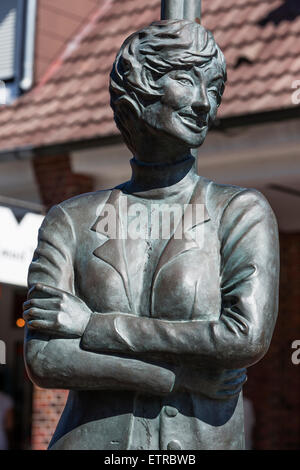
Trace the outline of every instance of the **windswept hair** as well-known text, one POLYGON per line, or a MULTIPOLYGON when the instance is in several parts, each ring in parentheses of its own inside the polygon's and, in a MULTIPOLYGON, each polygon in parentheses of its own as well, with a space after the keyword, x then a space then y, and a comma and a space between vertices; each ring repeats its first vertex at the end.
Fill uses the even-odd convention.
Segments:
POLYGON ((110 77, 110 85, 111 105, 114 112, 115 121, 123 136, 129 148, 133 148, 130 130, 127 126, 128 122, 128 113, 135 112, 137 118, 140 117, 142 109, 149 103, 159 99, 163 93, 162 89, 157 85, 157 80, 166 73, 175 70, 189 69, 195 66, 200 67, 210 66, 216 69, 216 75, 223 77, 223 83, 219 92, 218 100, 220 103, 226 80, 226 64, 223 54, 214 39, 212 33, 197 23, 186 20, 165 20, 152 23, 151 25, 136 32, 127 38, 121 47, 113 66, 110 77))

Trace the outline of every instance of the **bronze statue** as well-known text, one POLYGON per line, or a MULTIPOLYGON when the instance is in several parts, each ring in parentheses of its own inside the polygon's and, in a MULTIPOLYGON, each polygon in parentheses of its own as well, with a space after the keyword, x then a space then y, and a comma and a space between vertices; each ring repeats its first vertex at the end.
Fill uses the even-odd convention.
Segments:
POLYGON ((240 449, 244 448, 242 390, 246 377, 246 368, 260 360, 268 349, 276 320, 278 296, 278 237, 276 220, 268 203, 256 190, 218 184, 198 175, 192 151, 203 143, 210 124, 215 118, 226 80, 225 60, 211 33, 195 22, 167 20, 154 23, 129 37, 118 54, 111 75, 111 100, 116 122, 132 154, 132 179, 113 189, 81 195, 55 206, 47 215, 40 230, 38 245, 29 272, 29 296, 24 308, 27 330, 25 353, 28 372, 33 382, 42 387, 70 389, 68 401, 50 445, 50 449, 149 449, 153 450, 198 449, 240 449), (167 237, 155 230, 169 220, 170 233, 167 237), (160 212, 157 225, 151 219, 155 207, 160 212))

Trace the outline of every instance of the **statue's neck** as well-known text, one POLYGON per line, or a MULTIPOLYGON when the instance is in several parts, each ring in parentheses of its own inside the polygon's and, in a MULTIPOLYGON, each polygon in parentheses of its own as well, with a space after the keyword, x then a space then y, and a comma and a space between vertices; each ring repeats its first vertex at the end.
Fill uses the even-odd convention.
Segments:
POLYGON ((189 154, 186 158, 178 162, 170 164, 150 163, 145 163, 134 158, 130 161, 132 169, 132 176, 130 181, 126 185, 126 190, 129 192, 145 191, 158 188, 164 188, 175 184, 182 180, 188 173, 192 178, 196 173, 195 162, 195 158, 189 154))

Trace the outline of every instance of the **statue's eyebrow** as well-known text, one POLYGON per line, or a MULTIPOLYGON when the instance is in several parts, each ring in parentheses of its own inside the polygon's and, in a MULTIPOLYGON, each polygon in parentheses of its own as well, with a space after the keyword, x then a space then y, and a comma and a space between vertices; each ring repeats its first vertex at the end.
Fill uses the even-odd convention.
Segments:
MULTIPOLYGON (((213 76, 213 78, 211 79, 209 79, 208 84, 212 84, 214 82, 218 80, 224 80, 224 78, 222 74, 217 70, 216 72, 219 72, 217 75, 213 76)), ((197 75, 202 75, 202 73, 200 69, 198 73, 197 67, 194 66, 194 70, 195 70, 197 75)), ((212 70, 212 68, 211 66, 206 69, 208 71, 212 70)), ((199 68, 202 69, 202 68, 203 67, 199 68)))
POLYGON ((223 76, 220 74, 212 78, 209 82, 210 85, 212 83, 219 80, 223 80, 223 76))

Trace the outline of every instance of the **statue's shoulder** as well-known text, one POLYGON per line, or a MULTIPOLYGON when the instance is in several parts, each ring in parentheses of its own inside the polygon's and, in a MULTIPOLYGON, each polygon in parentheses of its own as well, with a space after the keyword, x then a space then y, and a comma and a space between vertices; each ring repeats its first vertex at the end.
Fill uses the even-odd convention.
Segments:
POLYGON ((248 188, 232 185, 221 184, 210 180, 206 180, 206 203, 208 211, 212 217, 217 222, 219 222, 225 210, 232 208, 232 210, 236 210, 238 207, 249 208, 256 206, 258 210, 269 211, 270 207, 269 203, 261 192, 253 188, 248 188))
POLYGON ((206 180, 206 184, 207 188, 206 193, 206 197, 207 203, 221 209, 227 205, 232 198, 248 189, 246 188, 234 185, 221 184, 210 180, 206 180))
POLYGON ((83 224, 88 223, 95 218, 110 196, 113 189, 107 189, 109 190, 104 190, 81 194, 66 200, 52 207, 46 216, 47 220, 56 219, 58 222, 66 219, 73 225, 83 224))
POLYGON ((107 190, 101 190, 82 194, 75 196, 60 203, 59 206, 64 210, 70 213, 85 210, 92 210, 99 207, 99 205, 104 204, 107 200, 111 194, 112 188, 107 190))

